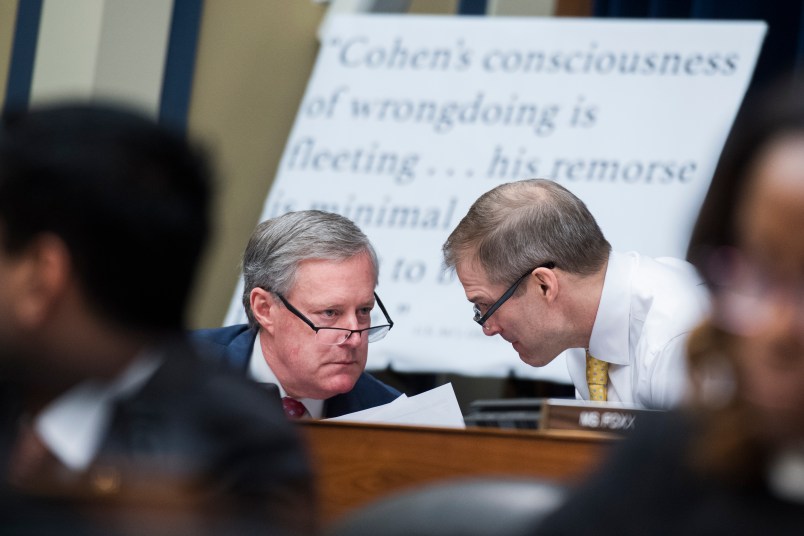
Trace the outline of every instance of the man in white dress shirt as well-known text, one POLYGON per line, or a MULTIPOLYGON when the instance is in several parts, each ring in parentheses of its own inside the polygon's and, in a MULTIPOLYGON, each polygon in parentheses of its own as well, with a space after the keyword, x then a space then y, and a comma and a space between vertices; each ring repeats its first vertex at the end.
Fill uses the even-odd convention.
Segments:
POLYGON ((537 367, 546 365, 564 351, 577 396, 585 400, 614 401, 649 408, 667 408, 679 403, 684 391, 685 338, 707 310, 707 297, 692 266, 681 260, 668 258, 652 259, 636 253, 615 253, 584 203, 570 192, 551 180, 533 179, 502 184, 478 198, 443 246, 446 267, 455 269, 469 301, 474 304, 475 318, 487 336, 499 335, 512 344, 524 362, 537 367))

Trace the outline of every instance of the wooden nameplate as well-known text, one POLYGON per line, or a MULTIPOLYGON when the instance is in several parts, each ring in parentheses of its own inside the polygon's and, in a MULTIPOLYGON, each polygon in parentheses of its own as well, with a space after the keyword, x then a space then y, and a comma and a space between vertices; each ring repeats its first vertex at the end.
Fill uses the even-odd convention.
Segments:
POLYGON ((657 411, 635 407, 613 402, 593 402, 581 400, 555 399, 547 399, 543 404, 541 409, 540 430, 581 430, 621 434, 626 434, 634 430, 639 424, 640 420, 644 420, 657 411))

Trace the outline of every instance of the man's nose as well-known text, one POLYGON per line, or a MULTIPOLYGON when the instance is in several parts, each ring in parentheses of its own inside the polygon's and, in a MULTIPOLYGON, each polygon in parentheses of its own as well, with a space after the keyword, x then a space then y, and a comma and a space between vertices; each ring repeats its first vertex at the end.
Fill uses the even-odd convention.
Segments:
POLYGON ((347 329, 353 330, 341 345, 355 346, 360 345, 365 337, 367 337, 367 332, 363 332, 355 331, 369 326, 361 326, 356 315, 353 315, 347 319, 343 327, 347 329))
POLYGON ((482 328, 485 335, 489 336, 493 336, 500 333, 498 326, 490 319, 483 324, 482 328))
POLYGON ((352 346, 350 347, 358 346, 363 343, 363 339, 367 337, 367 332, 356 331, 352 331, 344 341, 339 345, 344 346, 352 346))

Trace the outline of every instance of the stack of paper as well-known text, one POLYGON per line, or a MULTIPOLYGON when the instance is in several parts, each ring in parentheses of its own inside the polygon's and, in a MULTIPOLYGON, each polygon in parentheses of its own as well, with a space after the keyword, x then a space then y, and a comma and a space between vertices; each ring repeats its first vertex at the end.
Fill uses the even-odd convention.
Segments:
POLYGON ((441 386, 415 396, 409 397, 403 394, 395 400, 387 404, 334 418, 327 420, 334 421, 369 422, 374 423, 461 428, 465 428, 464 420, 451 383, 441 386))

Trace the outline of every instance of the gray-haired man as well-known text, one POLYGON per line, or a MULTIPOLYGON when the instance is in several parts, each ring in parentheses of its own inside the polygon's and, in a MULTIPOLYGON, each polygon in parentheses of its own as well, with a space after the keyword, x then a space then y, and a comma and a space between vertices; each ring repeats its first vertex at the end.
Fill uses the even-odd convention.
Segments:
POLYGON ((550 180, 533 179, 500 185, 478 198, 443 246, 446 267, 455 269, 469 301, 474 304, 475 318, 489 337, 498 334, 513 345, 523 361, 536 367, 544 366, 566 350, 567 365, 579 399, 623 402, 645 407, 668 407, 678 403, 684 391, 685 337, 705 313, 707 300, 693 268, 681 259, 651 259, 634 252, 615 253, 584 203, 569 191, 550 180))
POLYGON ((244 254, 243 263, 244 284, 243 301, 249 324, 195 332, 196 338, 208 342, 215 353, 229 366, 247 374, 256 381, 278 385, 288 416, 334 417, 387 403, 401 394, 364 372, 369 342, 382 339, 394 324, 374 291, 378 278, 378 262, 374 249, 365 235, 353 222, 337 214, 309 210, 289 213, 263 222, 253 232, 244 254))

